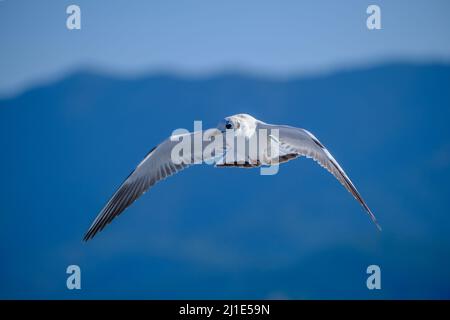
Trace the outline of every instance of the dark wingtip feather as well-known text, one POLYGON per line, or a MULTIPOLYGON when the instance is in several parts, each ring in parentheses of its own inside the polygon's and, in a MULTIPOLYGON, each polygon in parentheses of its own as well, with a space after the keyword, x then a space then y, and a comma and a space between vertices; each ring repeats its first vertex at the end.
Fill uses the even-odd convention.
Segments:
POLYGON ((86 233, 83 238, 83 242, 86 242, 90 240, 91 239, 87 233, 86 233))

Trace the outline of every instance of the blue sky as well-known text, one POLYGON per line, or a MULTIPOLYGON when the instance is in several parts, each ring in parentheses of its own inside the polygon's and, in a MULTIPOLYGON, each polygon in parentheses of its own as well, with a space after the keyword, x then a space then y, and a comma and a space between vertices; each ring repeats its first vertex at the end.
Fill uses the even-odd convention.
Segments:
POLYGON ((82 67, 94 67, 115 72, 138 73, 165 70, 195 74, 208 73, 226 69, 240 69, 263 73, 288 74, 310 73, 391 59, 429 60, 450 61, 450 42, 448 37, 450 2, 446 1, 314 1, 166 1, 111 1, 101 0, 91 1, 81 0, 63 1, 45 0, 41 1, 1 0, 0 5, 0 93, 13 93, 46 79, 59 76, 71 70, 82 67), (382 11, 382 31, 369 31, 366 27, 366 9, 369 4, 378 4, 382 11), (66 27, 66 6, 76 4, 81 7, 82 30, 69 31, 66 27))

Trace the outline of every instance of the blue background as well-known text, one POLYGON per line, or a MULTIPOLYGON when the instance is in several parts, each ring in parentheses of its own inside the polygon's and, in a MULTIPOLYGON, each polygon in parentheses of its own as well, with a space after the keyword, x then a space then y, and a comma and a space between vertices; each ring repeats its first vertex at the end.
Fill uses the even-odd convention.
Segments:
MULTIPOLYGON (((132 70, 130 52, 136 52, 145 41, 136 32, 126 37, 114 30, 97 33, 89 31, 88 16, 93 13, 102 22, 101 9, 80 3, 83 17, 82 31, 69 31, 65 29, 65 6, 47 3, 48 12, 62 12, 61 34, 95 42, 115 37, 118 41, 111 49, 111 60, 104 65, 95 62, 104 52, 90 52, 90 46, 82 41, 71 50, 67 64, 77 70, 69 72, 62 65, 57 68, 62 75, 51 79, 50 72, 37 78, 40 68, 51 70, 52 57, 38 52, 49 48, 44 44, 17 49, 23 43, 34 43, 33 32, 22 38, 25 29, 12 29, 6 44, 2 57, 9 63, 2 75, 6 95, 0 99, 0 298, 153 298, 261 298, 306 299, 450 298, 450 215, 449 186, 450 146, 448 121, 450 110, 450 72, 448 44, 440 38, 449 31, 440 28, 442 1, 425 7, 434 35, 418 39, 392 38, 405 43, 403 56, 389 59, 378 51, 373 57, 341 44, 342 39, 355 44, 359 38, 342 35, 339 25, 369 37, 393 37, 390 31, 403 24, 406 15, 383 25, 383 31, 365 30, 365 4, 358 9, 347 6, 338 9, 359 17, 360 29, 353 29, 345 19, 329 30, 313 18, 318 28, 297 29, 286 24, 289 7, 284 7, 273 21, 289 31, 282 40, 269 37, 266 49, 248 44, 231 48, 240 63, 229 69, 230 55, 217 53, 218 61, 201 67, 189 53, 202 50, 214 57, 208 42, 195 42, 197 34, 191 34, 184 42, 170 41, 179 56, 166 71, 149 71, 142 74, 99 71, 97 66, 114 71, 115 60, 122 60, 124 70, 132 70), (158 184, 90 242, 82 243, 82 236, 109 197, 147 152, 177 128, 193 129, 193 120, 203 120, 205 128, 215 126, 223 117, 244 111, 264 121, 303 127, 316 134, 346 170, 381 223, 384 232, 378 232, 360 206, 333 177, 314 162, 304 158, 284 164, 276 176, 260 176, 259 170, 217 169, 210 166, 194 166, 158 184), (382 267, 382 291, 369 291, 366 286, 366 268, 373 263, 382 267), (82 269, 82 291, 66 289, 66 266, 77 263, 82 269), (301 35, 315 39, 327 51, 322 58, 286 44, 297 41, 308 48, 301 35), (316 61, 315 73, 282 53, 291 52, 316 61), (292 66, 293 74, 288 75, 276 61, 285 56, 286 66, 292 66), (24 76, 10 86, 7 77, 16 71, 24 76), (319 36, 325 32, 336 36, 334 45, 319 36), (246 63, 252 57, 263 62, 254 66, 246 63), (192 72, 185 73, 186 59, 191 61, 192 72), (79 60, 95 67, 78 67, 79 60), (81 51, 88 58, 78 60, 81 51), (340 52, 353 52, 342 58, 340 52), (358 57, 368 63, 360 65, 358 57), (420 59, 412 59, 418 51, 420 59)), ((377 39, 387 55, 397 50, 392 41, 377 39)), ((135 64, 144 68, 164 65, 157 58, 135 64)), ((210 38, 231 46, 235 42, 223 36, 227 29, 210 38)), ((66 45, 56 34, 49 34, 47 41, 55 47, 66 45)), ((116 4, 123 12, 129 24, 136 23, 133 13, 116 4)), ((15 13, 23 2, 0 2, 15 13)), ((318 16, 327 12, 305 4, 311 14, 318 16)), ((255 13, 254 22, 264 26, 265 17, 255 13)), ((152 20, 139 20, 144 34, 152 20)), ((232 21, 224 18, 220 25, 234 27, 232 21)), ((245 43, 246 33, 231 37, 245 43)), ((170 17, 161 5, 159 18, 170 17)), ((171 56, 169 48, 152 47, 171 56)), ((423 9, 420 1, 411 11, 423 9)), ((254 27, 254 37, 264 31, 254 27)), ((50 17, 43 26, 57 22, 50 17)), ((54 52, 56 66, 61 52, 54 52)))

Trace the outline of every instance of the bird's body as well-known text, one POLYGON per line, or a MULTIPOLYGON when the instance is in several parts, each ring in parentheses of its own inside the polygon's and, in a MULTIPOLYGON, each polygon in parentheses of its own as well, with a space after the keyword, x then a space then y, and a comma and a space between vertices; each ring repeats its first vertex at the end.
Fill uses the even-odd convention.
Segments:
POLYGON ((170 137, 152 149, 136 168, 123 183, 98 215, 85 235, 84 240, 88 240, 92 238, 125 209, 157 182, 195 163, 212 162, 218 167, 254 168, 264 166, 273 166, 303 156, 313 159, 332 174, 355 198, 364 208, 378 228, 381 230, 374 216, 347 175, 331 154, 319 140, 307 130, 283 125, 272 125, 258 120, 247 114, 238 114, 224 119, 217 128, 208 130, 206 135, 201 132, 188 133, 170 137), (217 148, 210 152, 214 142, 220 141, 225 133, 232 133, 234 139, 241 140, 252 145, 251 141, 256 141, 256 152, 249 151, 245 147, 240 149, 226 140, 221 148, 217 148), (179 146, 179 139, 186 139, 190 141, 202 141, 200 148, 194 148, 194 152, 174 152, 179 146), (266 137, 260 132, 269 133, 266 137), (207 135, 206 141, 201 140, 207 135), (261 136, 268 140, 261 140, 261 136))

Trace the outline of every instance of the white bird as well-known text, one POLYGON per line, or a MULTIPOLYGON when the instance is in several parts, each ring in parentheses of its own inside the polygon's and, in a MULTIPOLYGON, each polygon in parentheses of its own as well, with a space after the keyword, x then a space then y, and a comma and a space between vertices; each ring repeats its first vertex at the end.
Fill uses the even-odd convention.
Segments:
MULTIPOLYGON (((204 159, 203 152, 207 144, 203 144, 201 150, 192 153, 189 159, 184 159, 180 162, 171 160, 172 150, 179 141, 169 138, 151 150, 122 184, 100 212, 84 236, 85 241, 91 239, 117 216, 120 214, 151 187, 158 182, 189 166, 194 161, 209 160, 218 156, 222 159, 216 162, 216 167, 231 167, 252 168, 282 163, 303 156, 313 159, 332 174, 354 197, 363 207, 377 227, 381 231, 380 225, 350 179, 339 164, 321 142, 311 133, 304 129, 283 125, 274 125, 265 123, 247 114, 238 114, 226 118, 212 131, 211 136, 231 130, 236 137, 244 137, 248 139, 253 136, 261 129, 265 129, 269 132, 274 129, 278 130, 278 137, 271 136, 262 155, 258 154, 257 159, 245 154, 245 162, 223 162, 226 153, 230 152, 230 147, 226 145, 221 155, 220 152, 213 153, 209 159, 204 159), (268 151, 270 148, 269 143, 271 139, 276 140, 279 147, 279 152, 276 156, 271 156, 268 151)), ((180 136, 188 136, 193 141, 203 133, 197 131, 180 136)))

